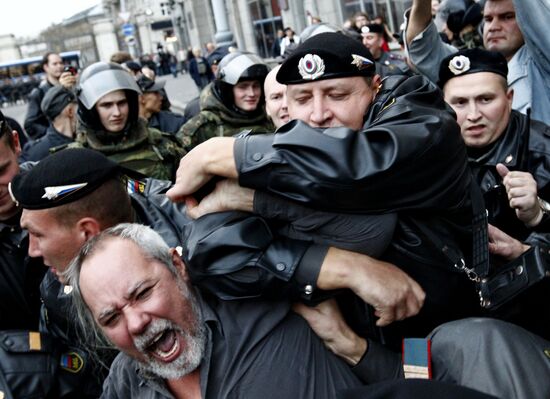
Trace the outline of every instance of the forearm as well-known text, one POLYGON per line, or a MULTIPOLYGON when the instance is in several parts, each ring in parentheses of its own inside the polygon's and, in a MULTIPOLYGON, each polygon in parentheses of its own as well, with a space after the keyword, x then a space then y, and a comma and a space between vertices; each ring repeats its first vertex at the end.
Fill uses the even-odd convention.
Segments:
POLYGON ((415 37, 423 31, 425 30, 428 25, 432 20, 431 7, 431 0, 413 0, 413 1, 409 17, 409 21, 406 32, 406 41, 409 45, 415 37))

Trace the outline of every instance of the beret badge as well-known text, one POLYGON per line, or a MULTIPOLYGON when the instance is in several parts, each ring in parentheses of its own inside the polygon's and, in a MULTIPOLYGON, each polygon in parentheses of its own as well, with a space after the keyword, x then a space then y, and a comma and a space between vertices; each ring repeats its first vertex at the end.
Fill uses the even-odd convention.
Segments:
POLYGON ((308 80, 314 80, 320 77, 324 74, 325 70, 325 66, 324 62, 318 55, 312 54, 307 54, 299 60, 298 66, 299 72, 303 79, 308 80))
POLYGON ((451 59, 448 66, 449 70, 455 75, 459 75, 466 72, 470 69, 470 62, 469 58, 463 55, 459 55, 461 56, 456 56, 451 59))
POLYGON ((44 187, 45 194, 41 197, 50 200, 56 200, 57 198, 69 195, 78 190, 86 186, 88 183, 82 183, 78 184, 60 186, 44 187))
POLYGON ((352 54, 352 60, 351 64, 355 65, 359 70, 363 70, 370 67, 373 63, 372 61, 365 57, 356 54, 352 54))

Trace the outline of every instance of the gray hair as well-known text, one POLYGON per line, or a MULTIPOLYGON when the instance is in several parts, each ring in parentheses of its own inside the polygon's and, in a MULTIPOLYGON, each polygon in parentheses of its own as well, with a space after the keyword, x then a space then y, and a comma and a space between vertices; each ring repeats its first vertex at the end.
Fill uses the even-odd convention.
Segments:
POLYGON ((68 285, 72 286, 72 304, 77 324, 85 342, 92 352, 97 349, 106 347, 111 345, 94 319, 88 306, 83 299, 80 287, 80 276, 82 264, 97 251, 103 247, 105 243, 114 238, 119 238, 131 241, 138 246, 146 259, 158 261, 167 267, 172 275, 177 276, 177 270, 172 261, 168 245, 164 241, 161 236, 149 227, 138 224, 123 223, 105 230, 98 235, 92 238, 84 244, 63 275, 68 285))

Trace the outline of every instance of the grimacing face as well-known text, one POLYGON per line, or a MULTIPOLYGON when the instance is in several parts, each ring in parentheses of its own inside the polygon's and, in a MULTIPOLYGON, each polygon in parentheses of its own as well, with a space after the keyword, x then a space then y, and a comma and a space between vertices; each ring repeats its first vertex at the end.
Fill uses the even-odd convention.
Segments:
POLYGON ((184 265, 176 251, 172 250, 172 259, 178 271, 178 276, 174 276, 165 265, 155 260, 148 259, 134 243, 128 240, 117 237, 107 239, 83 262, 80 277, 80 287, 83 298, 97 324, 113 345, 138 361, 147 370, 161 377, 170 379, 179 378, 195 370, 202 360, 205 344, 205 335, 200 314, 193 293, 187 285, 184 265))
POLYGON ((111 133, 117 133, 123 130, 127 122, 129 114, 129 105, 124 90, 118 90, 106 94, 99 99, 95 105, 101 123, 105 129, 107 131, 111 133))
POLYGON ((443 89, 446 102, 453 108, 457 115, 457 121, 460 126, 463 139, 468 147, 482 148, 496 141, 504 132, 508 124, 512 107, 513 91, 505 89, 506 83, 503 77, 497 74, 489 72, 479 72, 453 78, 447 81, 443 89))
POLYGON ((287 86, 287 99, 290 118, 302 120, 313 127, 345 127, 355 130, 360 130, 363 125, 363 118, 374 99, 380 83, 380 77, 376 74, 369 85, 365 77, 351 77, 331 79, 287 86))
POLYGON ((485 5, 484 10, 484 16, 483 37, 484 45, 487 50, 500 52, 509 61, 515 53, 523 44, 524 40, 516 19, 516 14, 512 0, 488 0, 485 5))
POLYGON ((261 85, 259 81, 255 80, 246 81, 238 82, 233 88, 233 92, 235 104, 238 108, 246 112, 251 112, 256 110, 259 104, 262 92, 261 91, 261 85))

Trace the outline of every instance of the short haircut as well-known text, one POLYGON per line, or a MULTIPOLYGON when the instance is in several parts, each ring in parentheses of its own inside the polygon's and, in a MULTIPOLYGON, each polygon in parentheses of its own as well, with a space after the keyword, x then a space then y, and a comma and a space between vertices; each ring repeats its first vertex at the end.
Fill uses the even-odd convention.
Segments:
POLYGON ((102 229, 108 228, 121 223, 132 221, 132 209, 129 196, 127 193, 124 183, 118 178, 113 178, 106 181, 94 191, 87 195, 73 202, 56 207, 50 209, 52 216, 57 220, 60 225, 67 226, 72 226, 85 217, 92 217, 98 221, 102 229))
POLYGON ((43 67, 49 63, 49 57, 52 55, 58 55, 58 53, 54 52, 48 52, 43 56, 42 60, 42 64, 41 62, 42 67, 43 67))
POLYGON ((11 150, 15 150, 15 144, 12 132, 13 130, 6 119, 4 118, 0 118, 0 141, 4 141, 11 150))

